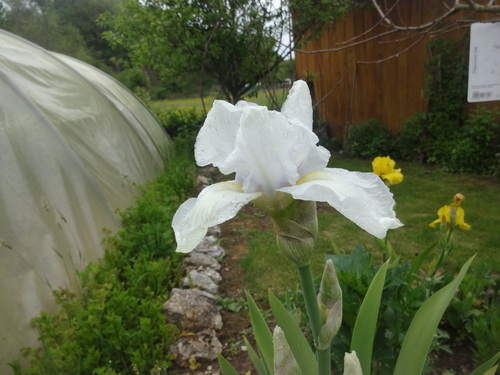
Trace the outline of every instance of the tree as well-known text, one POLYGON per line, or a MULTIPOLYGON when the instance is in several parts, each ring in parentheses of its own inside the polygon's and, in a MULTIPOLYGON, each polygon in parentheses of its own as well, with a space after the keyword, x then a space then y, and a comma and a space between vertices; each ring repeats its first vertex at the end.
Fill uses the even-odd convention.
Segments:
POLYGON ((290 0, 290 10, 293 16, 293 37, 294 47, 299 47, 312 38, 318 38, 324 28, 334 26, 335 22, 343 17, 349 12, 354 10, 363 8, 369 5, 366 0, 331 0, 327 1, 319 0, 290 0))
POLYGON ((142 1, 128 0, 122 6, 120 15, 115 16, 108 14, 101 18, 101 24, 108 27, 105 37, 112 46, 126 48, 132 65, 141 67, 148 73, 150 81, 154 81, 158 73, 184 77, 186 73, 197 74, 201 97, 204 93, 204 82, 212 77, 219 83, 221 91, 228 101, 236 102, 283 61, 286 54, 278 53, 278 40, 286 20, 283 8, 274 8, 271 1, 264 3, 254 0, 148 0, 142 1))
POLYGON ((0 26, 5 29, 29 40, 47 49, 63 53, 102 67, 104 63, 110 65, 111 56, 109 45, 101 36, 102 32, 96 23, 98 16, 105 11, 113 12, 120 0, 0 0, 0 26))
POLYGON ((82 36, 83 41, 95 59, 104 61, 109 65, 109 60, 117 53, 110 50, 108 42, 102 37, 103 29, 96 23, 99 16, 105 12, 113 13, 118 11, 118 7, 122 0, 34 0, 43 3, 43 9, 52 9, 58 13, 61 21, 65 25, 70 25, 76 28, 82 36))
POLYGON ((70 55, 83 60, 89 61, 91 57, 81 35, 77 29, 71 25, 62 23, 59 15, 55 10, 43 8, 34 1, 14 0, 3 0, 3 12, 0 12, 1 22, 2 28, 29 40, 47 49, 70 55))

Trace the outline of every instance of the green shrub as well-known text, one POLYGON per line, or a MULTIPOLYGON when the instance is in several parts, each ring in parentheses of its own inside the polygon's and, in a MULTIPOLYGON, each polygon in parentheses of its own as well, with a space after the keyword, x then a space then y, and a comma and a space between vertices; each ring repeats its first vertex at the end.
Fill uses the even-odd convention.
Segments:
POLYGON ((461 128, 450 143, 450 151, 445 160, 445 165, 448 170, 456 172, 489 173, 494 173, 498 167, 500 148, 500 111, 483 108, 478 108, 469 114, 466 125, 461 128))
POLYGON ((426 80, 427 84, 428 109, 427 113, 418 113, 403 124, 397 144, 397 155, 402 158, 408 160, 425 162, 442 166, 448 171, 487 174, 495 173, 499 166, 500 116, 500 111, 480 108, 468 114, 464 110, 467 92, 468 52, 468 43, 466 37, 458 40, 450 41, 436 39, 429 43, 428 48, 431 56, 427 63, 429 73, 426 80))
POLYGON ((194 108, 189 109, 179 110, 161 111, 154 113, 167 132, 172 138, 182 137, 187 139, 194 140, 204 122, 206 115, 200 111, 198 111, 194 108))
MULTIPOLYGON (((38 329, 43 348, 24 350, 32 365, 26 372, 16 372, 16 374, 92 374, 97 370, 113 371, 120 374, 148 373, 153 368, 161 368, 164 375, 172 360, 167 350, 178 335, 176 328, 166 323, 161 307, 167 292, 164 288, 161 295, 156 295, 148 285, 142 292, 138 284, 133 290, 128 289, 130 283, 122 283, 116 268, 104 265, 92 265, 82 274, 84 292, 81 298, 64 290, 54 292, 57 303, 61 306, 57 315, 43 313, 32 321, 33 326, 38 329)), ((161 262, 164 274, 172 270, 165 260, 161 262)), ((158 263, 144 269, 146 273, 151 268, 158 268, 158 263)))
POLYGON ((59 312, 53 315, 42 313, 31 322, 39 332, 42 348, 23 349, 23 355, 29 359, 30 367, 24 370, 18 360, 11 363, 15 375, 86 374, 166 374, 171 362, 169 347, 177 338, 179 333, 174 326, 167 324, 162 308, 171 289, 180 283, 182 256, 175 252, 175 243, 170 225, 173 216, 178 205, 194 192, 194 167, 191 159, 185 159, 182 153, 169 162, 164 175, 142 188, 142 196, 137 198, 136 204, 121 212, 123 227, 117 234, 107 239, 108 248, 105 252, 104 262, 90 264, 81 275, 83 293, 78 297, 66 290, 54 291, 56 302, 60 305, 59 312))
POLYGON ((451 302, 446 314, 446 319, 449 325, 454 328, 458 335, 458 340, 462 341, 466 340, 473 344, 473 360, 476 365, 483 363, 497 353, 500 346, 500 295, 498 291, 500 290, 500 279, 492 273, 487 264, 483 262, 479 262, 476 266, 472 268, 464 278, 461 284, 458 292, 451 302))
POLYGON ((391 153, 393 146, 393 139, 388 129, 377 119, 371 119, 365 123, 360 124, 350 129, 347 140, 347 152, 349 156, 371 159, 377 156, 383 156, 388 155, 391 153))
POLYGON ((426 150, 427 143, 423 141, 425 138, 425 128, 426 114, 423 112, 419 112, 407 120, 401 127, 399 136, 396 142, 397 152, 396 154, 398 158, 410 161, 421 161, 426 153, 427 149, 426 150))
MULTIPOLYGON (((463 123, 465 114, 464 109, 467 97, 468 77, 468 59, 469 45, 468 36, 463 37, 455 40, 448 40, 437 38, 433 38, 427 45, 430 57, 426 63, 428 73, 426 79, 426 95, 428 99, 428 111, 431 115, 437 115, 435 123, 439 127, 439 122, 443 121, 457 125, 463 123)), ((441 124, 442 133, 448 132, 451 129, 443 128, 441 124)))
POLYGON ((451 120, 437 114, 432 115, 428 118, 424 113, 418 113, 407 121, 401 129, 401 133, 397 143, 397 155, 403 159, 413 161, 418 160, 442 166, 448 171, 452 172, 486 174, 493 174, 498 170, 500 150, 500 111, 483 108, 479 108, 469 113, 464 124, 458 126, 451 120))

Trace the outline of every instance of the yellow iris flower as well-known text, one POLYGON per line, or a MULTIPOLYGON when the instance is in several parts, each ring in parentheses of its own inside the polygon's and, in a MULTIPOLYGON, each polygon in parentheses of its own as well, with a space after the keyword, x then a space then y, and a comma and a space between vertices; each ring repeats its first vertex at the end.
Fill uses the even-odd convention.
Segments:
POLYGON ((392 158, 388 157, 377 157, 372 161, 373 173, 379 176, 383 179, 387 181, 392 185, 400 183, 403 179, 403 174, 401 173, 401 169, 394 169, 395 165, 395 161, 391 159, 392 158))
POLYGON ((465 213, 463 209, 459 206, 463 201, 465 197, 461 194, 456 194, 454 198, 454 202, 448 205, 441 207, 438 211, 438 219, 428 225, 434 228, 436 224, 441 223, 449 227, 453 224, 458 226, 461 230, 467 230, 471 228, 469 224, 465 223, 464 219, 465 213))

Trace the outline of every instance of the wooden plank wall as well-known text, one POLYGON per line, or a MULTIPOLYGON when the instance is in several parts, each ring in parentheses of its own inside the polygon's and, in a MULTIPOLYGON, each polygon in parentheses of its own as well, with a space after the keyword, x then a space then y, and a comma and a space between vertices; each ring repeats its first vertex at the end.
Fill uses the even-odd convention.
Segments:
MULTIPOLYGON (((426 110, 427 103, 424 95, 426 70, 425 64, 429 56, 426 45, 432 37, 457 38, 469 32, 470 20, 487 20, 495 17, 490 14, 474 14, 470 12, 460 12, 448 19, 444 25, 448 25, 445 32, 438 33, 436 28, 427 33, 403 31, 394 32, 382 23, 379 14, 373 9, 352 12, 343 21, 324 31, 320 39, 311 41, 302 49, 295 52, 297 78, 308 80, 313 79, 315 95, 321 118, 328 123, 328 135, 341 137, 348 126, 354 126, 376 117, 394 132, 398 130, 402 123, 417 112, 426 110)), ((403 25, 418 25, 428 22, 444 12, 443 2, 432 0, 385 0, 386 10, 397 4, 391 11, 391 18, 403 25)), ((479 104, 490 107, 500 106, 500 101, 479 104)))

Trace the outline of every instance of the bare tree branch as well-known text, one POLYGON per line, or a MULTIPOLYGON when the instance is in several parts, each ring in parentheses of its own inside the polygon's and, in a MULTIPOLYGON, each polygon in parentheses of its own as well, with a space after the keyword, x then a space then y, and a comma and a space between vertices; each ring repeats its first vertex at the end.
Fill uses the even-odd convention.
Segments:
POLYGON ((424 24, 415 26, 404 26, 398 25, 391 19, 389 15, 391 11, 399 2, 398 0, 393 7, 386 12, 383 11, 377 0, 372 0, 372 4, 384 22, 393 29, 407 31, 416 31, 426 29, 438 24, 453 14, 459 11, 466 11, 468 10, 477 12, 496 13, 500 13, 500 5, 496 4, 497 0, 489 0, 487 4, 480 4, 476 1, 472 0, 465 0, 465 4, 460 0, 455 0, 453 7, 448 7, 444 1, 443 3, 448 9, 448 10, 433 20, 424 24))

